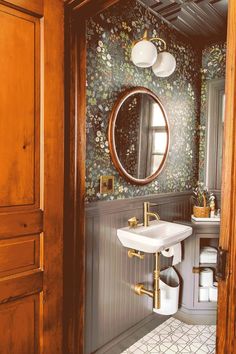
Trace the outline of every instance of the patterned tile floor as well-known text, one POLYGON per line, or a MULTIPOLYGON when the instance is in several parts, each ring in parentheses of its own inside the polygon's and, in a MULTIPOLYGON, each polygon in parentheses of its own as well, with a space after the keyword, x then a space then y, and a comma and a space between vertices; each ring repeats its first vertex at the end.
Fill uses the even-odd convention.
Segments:
POLYGON ((131 353, 140 354, 146 353, 157 354, 166 353, 164 354, 185 353, 190 354, 195 353, 199 354, 210 353, 215 353, 216 326, 202 325, 188 325, 174 318, 169 318, 169 319, 156 328, 126 350, 121 354, 127 354, 131 353))

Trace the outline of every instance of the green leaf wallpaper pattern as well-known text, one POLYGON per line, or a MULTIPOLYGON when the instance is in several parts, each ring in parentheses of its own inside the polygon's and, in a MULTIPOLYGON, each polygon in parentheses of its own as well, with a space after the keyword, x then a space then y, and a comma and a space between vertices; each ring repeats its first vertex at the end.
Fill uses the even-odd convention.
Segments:
POLYGON ((189 190, 195 185, 198 178, 199 166, 199 146, 198 142, 199 136, 198 132, 200 120, 200 83, 201 53, 197 52, 181 35, 171 29, 158 18, 148 12, 137 2, 133 0, 128 0, 124 5, 115 5, 89 20, 87 28, 87 110, 86 127, 87 131, 86 182, 86 201, 108 200, 135 197, 159 193, 174 192, 189 190), (111 160, 107 140, 107 130, 110 113, 119 93, 133 86, 144 86, 156 93, 166 110, 170 126, 170 150, 166 165, 161 174, 152 182, 145 186, 137 186, 127 183, 117 172, 111 160), (168 50, 175 56, 177 63, 176 71, 168 78, 157 78, 150 68, 144 69, 135 67, 130 59, 132 41, 141 37, 147 27, 150 36, 159 36, 167 41, 168 50), (99 179, 100 175, 115 175, 115 189, 113 195, 100 195, 99 190, 99 179))
POLYGON ((199 180, 204 181, 205 168, 206 154, 206 133, 207 111, 207 84, 208 80, 219 79, 225 78, 226 60, 226 43, 218 43, 205 47, 202 53, 202 61, 201 76, 202 74, 201 83, 201 111, 199 131, 199 180))

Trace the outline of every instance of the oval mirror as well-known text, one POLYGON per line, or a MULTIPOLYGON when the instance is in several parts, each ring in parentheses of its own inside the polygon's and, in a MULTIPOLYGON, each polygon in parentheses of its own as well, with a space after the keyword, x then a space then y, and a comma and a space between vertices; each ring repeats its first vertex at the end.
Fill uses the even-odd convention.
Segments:
POLYGON ((167 157, 169 145, 169 127, 167 117, 164 108, 156 95, 151 91, 143 87, 136 87, 126 91, 119 97, 114 106, 110 117, 108 131, 108 139, 112 160, 115 166, 119 172, 128 182, 139 185, 148 184, 158 176, 162 170, 167 157))

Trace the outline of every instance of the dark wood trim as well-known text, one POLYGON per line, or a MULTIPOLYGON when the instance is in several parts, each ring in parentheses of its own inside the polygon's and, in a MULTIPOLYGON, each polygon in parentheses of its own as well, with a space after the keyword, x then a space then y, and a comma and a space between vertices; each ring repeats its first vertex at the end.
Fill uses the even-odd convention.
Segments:
POLYGON ((107 8, 111 6, 120 1, 127 1, 125 0, 95 0, 97 1, 91 0, 65 0, 65 4, 70 7, 73 11, 78 13, 80 17, 82 15, 88 18, 89 17, 93 15, 95 15, 103 11, 107 8))
POLYGON ((236 103, 235 99, 236 91, 236 2, 233 0, 229 0, 228 21, 227 46, 226 81, 226 108, 224 132, 223 170, 222 173, 222 217, 220 239, 220 246, 229 252, 227 272, 227 277, 225 281, 219 281, 219 288, 218 313, 217 338, 217 354, 225 353, 230 354, 235 352, 236 339, 235 334, 236 310, 236 218, 236 146, 235 142, 236 138, 236 103))
POLYGON ((64 278, 64 331, 63 352, 70 354, 84 354, 84 327, 85 305, 85 208, 84 200, 85 198, 85 166, 86 154, 85 145, 86 133, 85 129, 86 121, 86 19, 92 15, 100 12, 119 1, 120 0, 101 0, 97 1, 91 0, 81 2, 78 7, 78 1, 65 1, 65 23, 66 27, 65 38, 66 47, 65 58, 65 68, 68 68, 65 73, 65 91, 66 105, 65 136, 66 140, 65 153, 65 194, 64 198, 65 208, 64 235, 64 274, 67 274, 64 278))
POLYGON ((44 49, 44 73, 42 71, 44 87, 43 105, 44 111, 44 135, 42 138, 44 142, 44 235, 44 306, 42 315, 44 336, 43 349, 43 354, 62 354, 62 329, 63 323, 62 319, 63 289, 63 222, 64 174, 64 59, 64 3, 60 0, 46 0, 44 3, 44 17, 43 36, 42 40, 44 49))
POLYGON ((80 352, 84 350, 84 328, 85 306, 85 221, 85 212, 84 208, 85 198, 85 172, 86 150, 86 71, 86 26, 85 19, 80 20, 77 29, 78 36, 77 39, 77 55, 76 59, 77 71, 77 80, 76 84, 77 94, 76 106, 77 116, 77 120, 75 125, 76 139, 76 149, 77 147, 75 165, 77 171, 76 178, 76 185, 77 185, 75 198, 76 206, 75 234, 76 238, 76 260, 75 264, 76 268, 76 293, 77 305, 80 309, 76 316, 75 321, 76 329, 77 327, 75 342, 76 348, 80 348, 80 352))
POLYGON ((222 1, 220 6, 220 0, 208 1, 210 0, 174 2, 170 0, 151 2, 148 0, 137 0, 144 6, 148 6, 150 10, 157 16, 159 16, 167 22, 171 26, 178 31, 197 47, 200 45, 203 47, 215 41, 216 42, 226 39, 226 17, 225 13, 227 8, 227 2, 222 3, 222 1))
POLYGON ((65 132, 66 136, 65 183, 65 224, 64 273, 70 276, 65 276, 64 289, 64 342, 63 347, 65 353, 83 353, 84 349, 85 280, 85 218, 84 214, 85 182, 86 138, 86 132, 85 128, 86 120, 86 26, 84 18, 80 18, 75 22, 71 16, 71 10, 67 8, 66 17, 66 22, 67 28, 65 40, 68 45, 65 59, 66 65, 69 69, 66 74, 66 123, 65 132))
POLYGON ((164 107, 158 97, 150 90, 144 87, 133 87, 133 88, 126 90, 120 94, 114 105, 110 115, 108 129, 108 143, 112 161, 121 176, 125 178, 129 183, 137 185, 145 185, 151 182, 160 174, 164 167, 168 153, 169 149, 170 134, 169 131, 169 125, 166 113, 164 107), (151 175, 144 179, 138 179, 129 174, 125 169, 122 164, 118 156, 115 141, 115 130, 116 122, 119 111, 126 100, 131 96, 138 93, 145 94, 151 96, 161 109, 166 123, 167 140, 167 144, 164 155, 163 159, 158 169, 151 175))

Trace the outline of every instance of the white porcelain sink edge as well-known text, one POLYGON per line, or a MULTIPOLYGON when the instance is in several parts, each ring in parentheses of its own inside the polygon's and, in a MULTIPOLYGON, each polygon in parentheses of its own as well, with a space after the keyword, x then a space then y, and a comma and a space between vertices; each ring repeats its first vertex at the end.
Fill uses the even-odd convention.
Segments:
POLYGON ((124 247, 131 248, 140 251, 148 253, 153 253, 161 251, 174 245, 182 241, 192 234, 192 228, 189 226, 163 221, 151 221, 149 227, 139 226, 134 229, 127 227, 117 230, 117 235, 124 247))

